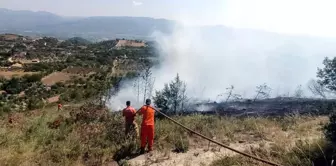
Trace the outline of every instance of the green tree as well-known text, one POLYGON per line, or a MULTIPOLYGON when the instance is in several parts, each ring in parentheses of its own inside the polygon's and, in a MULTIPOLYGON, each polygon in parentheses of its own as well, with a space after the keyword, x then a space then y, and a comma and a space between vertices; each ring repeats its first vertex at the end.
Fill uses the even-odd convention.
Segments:
POLYGON ((155 106, 162 109, 162 111, 167 112, 174 112, 176 115, 179 112, 184 110, 186 102, 187 102, 186 87, 186 83, 180 79, 179 75, 177 74, 173 81, 172 80, 169 84, 165 84, 164 88, 160 91, 156 91, 156 93, 154 97, 154 102, 155 106))
MULTIPOLYGON (((326 88, 332 92, 335 92, 336 90, 336 57, 332 58, 334 59, 325 58, 323 62, 324 68, 319 68, 317 73, 317 77, 319 78, 317 81, 320 86, 326 88)), ((335 145, 336 143, 336 114, 334 111, 329 117, 330 122, 325 126, 325 134, 326 138, 330 141, 335 145)), ((323 92, 323 96, 325 97, 325 95, 323 92)))
POLYGON ((321 68, 318 69, 317 76, 319 78, 318 83, 324 86, 328 89, 332 91, 336 91, 336 57, 332 59, 330 59, 326 57, 323 62, 324 68, 321 69, 321 68))

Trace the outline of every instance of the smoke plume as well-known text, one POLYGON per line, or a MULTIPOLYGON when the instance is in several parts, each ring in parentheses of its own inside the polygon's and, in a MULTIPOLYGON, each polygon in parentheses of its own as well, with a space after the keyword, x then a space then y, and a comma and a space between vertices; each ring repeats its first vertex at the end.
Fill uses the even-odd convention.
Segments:
MULTIPOLYGON (((304 36, 285 35, 274 33, 255 30, 243 29, 235 29, 222 26, 210 26, 204 27, 188 26, 180 25, 176 26, 172 34, 164 34, 157 32, 153 33, 153 37, 159 45, 161 65, 152 71, 155 78, 155 82, 154 89, 159 90, 163 88, 164 84, 170 81, 179 73, 181 79, 187 83, 187 92, 189 97, 205 100, 207 99, 220 101, 226 98, 217 96, 227 91, 225 90, 232 85, 235 87, 234 92, 241 95, 245 98, 250 98, 254 96, 256 92, 256 86, 266 83, 272 89, 271 96, 289 96, 293 95, 296 88, 301 84, 306 97, 311 95, 307 90, 306 85, 309 80, 315 78, 318 67, 323 67, 322 64, 324 57, 331 57, 335 55, 336 51, 335 45, 336 41, 332 39, 304 36)), ((126 100, 131 100, 135 106, 140 106, 143 100, 137 102, 137 95, 132 83, 130 82, 125 84, 117 96, 113 97, 110 103, 111 108, 114 110, 124 107, 126 100)))

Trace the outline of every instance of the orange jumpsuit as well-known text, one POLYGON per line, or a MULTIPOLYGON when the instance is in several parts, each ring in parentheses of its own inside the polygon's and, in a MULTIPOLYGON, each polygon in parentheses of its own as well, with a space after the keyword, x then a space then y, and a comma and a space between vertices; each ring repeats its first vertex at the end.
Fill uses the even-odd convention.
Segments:
POLYGON ((150 106, 145 105, 139 110, 139 114, 143 116, 142 120, 141 129, 141 148, 145 148, 147 142, 145 141, 148 141, 148 150, 151 151, 153 150, 154 136, 154 116, 155 110, 150 106))
POLYGON ((123 115, 125 118, 125 135, 127 135, 132 131, 130 130, 135 130, 136 134, 137 135, 138 135, 137 128, 137 124, 136 126, 135 119, 136 111, 133 107, 130 106, 126 107, 123 111, 123 115))

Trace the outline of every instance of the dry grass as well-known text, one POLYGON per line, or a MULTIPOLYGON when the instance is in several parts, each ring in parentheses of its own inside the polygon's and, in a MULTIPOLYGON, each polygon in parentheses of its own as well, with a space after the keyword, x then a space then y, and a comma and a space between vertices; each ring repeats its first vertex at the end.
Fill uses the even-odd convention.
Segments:
MULTIPOLYGON (((255 117, 245 118, 223 117, 196 115, 191 116, 175 117, 179 121, 192 129, 212 138, 216 136, 216 140, 226 143, 236 143, 240 142, 247 143, 270 142, 280 144, 288 144, 288 143, 303 139, 313 139, 320 138, 322 135, 321 129, 323 124, 327 122, 329 118, 322 116, 317 117, 311 116, 302 116, 294 115, 281 118, 273 118, 255 117)), ((166 120, 162 120, 157 125, 158 131, 160 135, 168 134, 166 130, 174 131, 178 134, 187 134, 177 126, 171 124, 166 120), (162 133, 160 133, 162 129, 162 133)), ((199 138, 190 137, 195 146, 203 146, 202 142, 198 142, 199 138)))
MULTIPOLYGON (((313 143, 320 140, 323 136, 321 129, 323 125, 328 121, 328 117, 320 116, 316 117, 312 116, 301 116, 295 114, 280 118, 249 117, 251 118, 218 117, 198 115, 175 117, 178 121, 194 130, 207 136, 239 150, 243 151, 281 163, 288 162, 279 155, 289 153, 293 148, 297 147, 297 142, 302 142, 313 143), (273 157, 274 149, 280 149, 279 154, 273 157)), ((166 149, 175 149, 179 147, 180 141, 188 141, 190 151, 184 154, 173 155, 173 157, 166 159, 158 164, 152 162, 150 165, 173 165, 177 161, 186 161, 187 164, 195 165, 223 165, 223 163, 230 163, 227 165, 234 165, 235 160, 244 162, 235 163, 239 165, 260 165, 260 163, 247 159, 230 151, 213 144, 209 144, 209 142, 188 133, 167 120, 161 120, 156 123, 156 147, 163 151, 166 149)), ((146 165, 143 163, 154 160, 153 158, 162 158, 162 154, 153 155, 151 160, 138 158, 130 161, 133 165, 146 165)))
POLYGON ((0 159, 0 163, 7 165, 96 165, 100 165, 104 163, 108 163, 112 161, 114 156, 123 145, 129 145, 128 141, 125 142, 122 136, 123 131, 122 126, 122 119, 120 115, 108 116, 107 112, 102 109, 84 109, 65 107, 62 112, 57 112, 57 106, 43 110, 37 110, 27 113, 13 113, 11 116, 3 116, 0 121, 0 125, 3 126, 0 130, 0 159), (7 122, 9 117, 12 119, 12 123, 7 122))
MULTIPOLYGON (((333 152, 328 142, 323 139, 319 139, 314 141, 304 141, 306 142, 300 141, 296 142, 296 145, 289 150, 287 149, 286 145, 279 145, 275 144, 268 148, 256 147, 250 147, 245 151, 254 155, 282 165, 289 166, 295 166, 318 165, 330 165, 331 161, 330 157, 333 152)), ((268 165, 251 159, 238 156, 222 156, 222 158, 218 159, 211 163, 211 166, 229 166, 233 165, 246 166, 266 166, 268 165)))
MULTIPOLYGON (((139 140, 125 140, 123 134, 123 119, 119 113, 109 115, 104 109, 87 106, 80 108, 65 107, 62 112, 58 112, 56 106, 42 110, 36 110, 29 113, 16 113, 12 115, 13 121, 10 125, 6 116, 1 117, 0 125, 4 126, 0 130, 0 163, 7 165, 96 165, 111 163, 113 159, 123 163, 132 162, 127 160, 134 155, 139 147, 139 140), (55 129, 49 128, 50 124, 55 124, 55 129)), ((196 131, 236 148, 248 151, 279 162, 286 162, 294 160, 292 158, 287 161, 279 156, 297 146, 296 142, 314 142, 322 137, 321 126, 327 121, 327 117, 300 116, 296 115, 289 116, 278 119, 257 117, 244 118, 222 117, 195 115, 172 117, 196 131)), ((216 151, 219 147, 201 139, 186 132, 166 119, 156 119, 155 149, 163 155, 146 162, 153 165, 157 164, 168 163, 175 158, 182 160, 181 162, 197 165, 209 165, 213 160, 222 159, 214 162, 213 165, 235 162, 234 153, 221 151, 216 151), (217 156, 209 159, 202 157, 201 151, 195 151, 195 149, 203 149, 205 153, 216 152, 217 156), (178 150, 185 153, 174 153, 170 150, 178 150)))

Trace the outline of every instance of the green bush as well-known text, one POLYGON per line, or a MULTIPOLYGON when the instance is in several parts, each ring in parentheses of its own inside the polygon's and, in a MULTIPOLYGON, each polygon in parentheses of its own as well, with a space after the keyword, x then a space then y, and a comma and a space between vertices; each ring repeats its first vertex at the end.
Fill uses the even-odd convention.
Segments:
POLYGON ((336 143, 336 113, 332 113, 329 117, 329 123, 327 124, 326 125, 324 129, 325 129, 325 135, 327 139, 335 145, 336 143))

